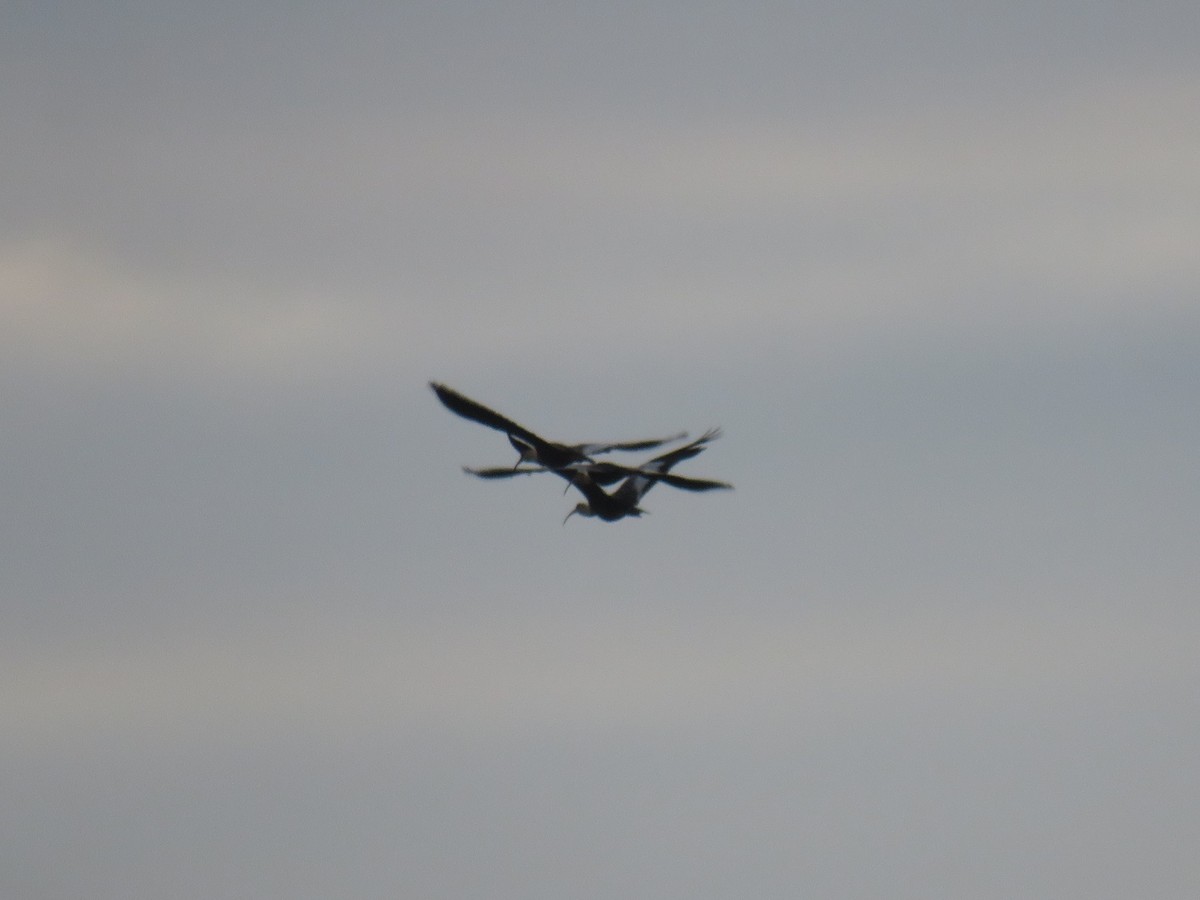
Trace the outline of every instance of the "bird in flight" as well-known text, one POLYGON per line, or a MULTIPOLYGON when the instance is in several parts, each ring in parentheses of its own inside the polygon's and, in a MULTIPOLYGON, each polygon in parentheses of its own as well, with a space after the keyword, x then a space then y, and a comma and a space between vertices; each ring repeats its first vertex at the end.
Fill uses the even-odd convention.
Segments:
POLYGON ((574 486, 586 500, 577 504, 562 522, 576 514, 611 521, 644 515, 639 502, 655 483, 661 481, 675 488, 696 492, 732 488, 725 482, 681 476, 669 471, 677 464, 702 452, 709 442, 720 436, 720 428, 711 429, 699 438, 634 467, 592 459, 594 455, 616 450, 631 451, 655 448, 672 441, 686 438, 686 432, 664 438, 608 443, 564 444, 548 441, 502 415, 440 383, 430 381, 430 386, 442 404, 460 416, 505 433, 520 456, 515 466, 476 469, 464 467, 465 472, 486 479, 508 478, 544 472, 554 473, 567 481, 567 490, 574 486), (619 484, 610 494, 605 488, 619 484))
POLYGON ((708 442, 720 436, 720 428, 714 428, 690 443, 663 454, 632 470, 612 493, 606 492, 592 473, 593 468, 606 465, 581 463, 571 466, 571 483, 587 498, 575 506, 563 520, 563 525, 574 514, 614 521, 630 516, 637 517, 645 513, 639 506, 640 501, 656 482, 662 481, 674 487, 692 491, 706 491, 716 489, 731 489, 732 485, 724 482, 670 475, 669 471, 674 465, 703 451, 708 442))
POLYGON ((531 462, 552 470, 558 470, 576 462, 592 462, 592 456, 616 450, 633 451, 652 449, 667 443, 688 437, 685 432, 663 438, 611 443, 588 443, 569 445, 548 441, 502 415, 440 383, 430 381, 430 386, 443 405, 458 415, 486 426, 506 433, 511 444, 519 453, 518 466, 523 462, 531 462))

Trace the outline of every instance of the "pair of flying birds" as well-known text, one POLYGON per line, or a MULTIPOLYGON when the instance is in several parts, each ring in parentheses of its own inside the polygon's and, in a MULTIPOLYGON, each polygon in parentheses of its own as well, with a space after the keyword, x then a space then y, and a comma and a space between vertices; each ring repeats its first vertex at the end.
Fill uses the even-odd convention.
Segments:
POLYGON ((732 488, 729 484, 713 480, 689 478, 671 474, 670 469, 678 463, 701 453, 709 442, 720 436, 720 428, 711 429, 699 438, 635 467, 595 461, 592 456, 617 450, 630 451, 648 450, 688 436, 685 432, 665 438, 626 442, 567 445, 545 440, 517 423, 440 383, 430 382, 431 387, 443 405, 459 416, 505 433, 520 456, 515 467, 476 469, 464 467, 464 471, 481 478, 492 479, 542 472, 558 474, 586 498, 567 514, 564 523, 574 514, 610 521, 644 514, 638 503, 657 481, 689 492, 732 488), (604 489, 619 482, 618 486, 610 492, 604 489))

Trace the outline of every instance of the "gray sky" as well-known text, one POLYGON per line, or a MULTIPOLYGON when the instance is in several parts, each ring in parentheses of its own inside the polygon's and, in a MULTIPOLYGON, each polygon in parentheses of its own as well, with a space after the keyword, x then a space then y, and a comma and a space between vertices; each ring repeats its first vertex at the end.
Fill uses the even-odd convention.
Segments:
POLYGON ((1200 14, 1193 1, 1144 3, 592 4, 14 3, 0 15, 0 486, 0 767, 0 894, 23 898, 728 898, 1193 898, 1200 889, 1200 661, 1200 468, 1200 14), (735 492, 699 496, 658 487, 638 522, 559 521, 576 501, 552 481, 475 482, 458 467, 512 463, 504 437, 442 410, 425 383, 440 379, 553 438, 626 439, 721 424, 726 436, 678 471, 735 482, 735 492))

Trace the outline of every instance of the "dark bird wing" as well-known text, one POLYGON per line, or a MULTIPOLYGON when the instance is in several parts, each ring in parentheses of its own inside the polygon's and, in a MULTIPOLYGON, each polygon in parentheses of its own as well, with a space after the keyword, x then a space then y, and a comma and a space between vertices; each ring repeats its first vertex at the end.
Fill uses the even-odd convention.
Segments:
POLYGON ((660 473, 669 471, 672 467, 683 460, 696 456, 705 449, 707 443, 720 437, 721 433, 720 428, 712 428, 696 439, 687 444, 654 458, 638 467, 639 470, 660 473))
POLYGON ((536 448, 547 446, 548 442, 517 423, 440 383, 430 381, 430 386, 444 406, 459 416, 519 438, 536 448))
POLYGON ((464 466, 463 471, 468 474, 484 479, 494 480, 515 477, 515 476, 554 471, 543 467, 524 467, 510 468, 506 467, 477 469, 464 466))
POLYGON ((562 469, 556 469, 543 466, 530 466, 513 468, 499 467, 478 469, 464 466, 462 471, 483 479, 493 480, 546 472, 558 475, 573 483, 576 476, 583 475, 602 486, 609 486, 631 475, 638 473, 636 469, 605 463, 587 463, 578 467, 573 465, 562 469))
MULTIPOLYGON (((692 491, 704 491, 716 489, 729 489, 733 486, 724 482, 706 479, 698 479, 675 475, 665 471, 656 471, 645 467, 639 468, 623 466, 602 461, 601 463, 579 463, 568 467, 568 472, 583 473, 600 486, 609 486, 624 478, 639 477, 661 482, 680 489, 692 491)), ((507 475, 512 470, 486 470, 489 474, 481 477, 502 477, 502 473, 507 475)), ((687 456, 676 458, 674 462, 697 454, 701 449, 690 449, 687 456)), ((472 470, 467 470, 478 475, 483 474, 472 470)), ((521 471, 539 471, 533 469, 521 471)), ((561 472, 565 478, 567 472, 561 472)))
POLYGON ((581 453, 588 456, 617 450, 622 451, 637 451, 653 449, 668 443, 686 438, 688 432, 681 432, 664 438, 635 441, 610 443, 589 443, 581 444, 576 447, 581 453))
POLYGON ((654 477, 655 480, 679 489, 698 492, 720 489, 733 489, 732 484, 716 480, 691 478, 667 473, 663 473, 654 477))
POLYGON ((679 476, 667 476, 668 471, 677 463, 702 453, 708 442, 721 436, 720 428, 713 428, 692 442, 661 455, 638 467, 637 472, 625 480, 614 494, 614 497, 636 504, 658 480, 666 481, 675 480, 674 486, 690 490, 709 490, 723 483, 712 482, 710 487, 700 487, 701 480, 683 478, 679 476))

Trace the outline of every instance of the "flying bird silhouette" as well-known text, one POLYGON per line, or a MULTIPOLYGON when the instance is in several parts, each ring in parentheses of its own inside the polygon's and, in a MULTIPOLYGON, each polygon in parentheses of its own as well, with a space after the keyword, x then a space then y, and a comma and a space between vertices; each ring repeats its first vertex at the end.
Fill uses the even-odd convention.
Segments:
POLYGON ((508 418, 440 383, 431 381, 430 386, 441 403, 455 414, 505 433, 520 457, 512 468, 464 468, 465 472, 484 479, 508 478, 550 471, 568 481, 565 490, 575 487, 585 498, 563 519, 563 525, 574 514, 611 521, 644 515, 638 503, 659 480, 678 489, 699 492, 733 487, 725 482, 681 476, 669 472, 675 465, 702 452, 709 442, 720 436, 720 428, 711 429, 697 439, 634 467, 593 460, 593 455, 617 450, 632 451, 655 448, 671 441, 686 438, 686 432, 664 438, 606 443, 565 444, 549 441, 508 418), (605 488, 615 484, 619 484, 610 494, 605 488))
POLYGON ((578 462, 593 462, 592 455, 618 450, 633 451, 652 449, 675 440, 686 438, 686 431, 664 438, 612 443, 586 443, 570 445, 549 441, 500 414, 440 383, 430 381, 430 386, 442 404, 457 415, 486 426, 506 433, 510 442, 520 455, 516 466, 526 461, 556 471, 578 462))
MULTIPOLYGON (((611 494, 606 492, 590 471, 601 463, 580 463, 569 467, 571 483, 587 498, 572 509, 563 520, 563 525, 573 515, 578 514, 587 517, 596 517, 606 521, 616 521, 629 516, 638 517, 646 512, 639 507, 640 501, 656 482, 663 481, 675 487, 695 491, 704 491, 716 489, 731 489, 732 485, 722 482, 703 479, 693 479, 670 475, 669 470, 678 463, 702 452, 708 442, 720 437, 720 428, 714 428, 690 443, 661 455, 636 468, 611 494)), ((607 471, 603 477, 608 477, 612 471, 607 471)))
POLYGON ((507 479, 522 475, 542 473, 551 473, 559 475, 567 480, 567 491, 571 487, 577 474, 586 474, 592 482, 603 487, 608 487, 630 476, 645 475, 667 484, 684 490, 701 491, 722 487, 731 487, 727 483, 705 479, 697 479, 666 472, 654 472, 643 467, 630 467, 603 461, 574 463, 562 469, 556 470, 541 466, 520 466, 511 469, 504 467, 478 468, 462 466, 464 472, 485 480, 507 479))

